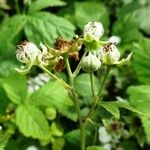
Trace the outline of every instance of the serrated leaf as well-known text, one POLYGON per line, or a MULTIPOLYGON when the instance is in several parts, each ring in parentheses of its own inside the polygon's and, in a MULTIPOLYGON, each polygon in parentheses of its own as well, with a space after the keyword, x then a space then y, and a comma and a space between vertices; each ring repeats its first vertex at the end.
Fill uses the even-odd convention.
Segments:
POLYGON ((13 103, 18 104, 25 100, 26 99, 27 89, 27 81, 25 76, 22 76, 18 74, 14 73, 15 74, 12 74, 5 78, 3 84, 2 82, 2 87, 3 87, 5 91, 7 96, 13 103))
MULTIPOLYGON (((92 95, 91 91, 91 87, 90 76, 88 73, 84 73, 80 75, 75 79, 75 87, 78 94, 84 97, 88 97, 92 95)), ((99 82, 97 78, 95 77, 94 76, 94 80, 95 86, 94 84, 95 88, 95 91, 97 94, 99 86, 99 82)))
POLYGON ((101 21, 104 25, 104 27, 108 27, 109 23, 108 14, 108 12, 105 6, 97 2, 76 2, 75 5, 75 22, 80 29, 83 29, 84 25, 91 21, 101 21))
POLYGON ((2 24, 0 30, 0 49, 1 53, 0 60, 2 56, 7 56, 8 52, 11 52, 11 56, 13 54, 12 50, 14 50, 14 44, 15 46, 17 42, 20 37, 21 32, 26 22, 26 16, 24 15, 16 15, 10 18, 6 19, 5 20, 2 24))
POLYGON ((28 20, 26 25, 25 28, 25 33, 29 41, 31 41, 37 44, 41 43, 42 42, 46 44, 51 45, 56 41, 54 40, 58 37, 61 37, 65 39, 69 39, 73 37, 74 36, 74 32, 75 28, 69 21, 63 18, 57 16, 53 14, 45 12, 39 12, 28 16, 28 20))
POLYGON ((25 136, 34 138, 43 139, 48 139, 50 135, 48 123, 43 114, 37 107, 27 103, 24 104, 21 105, 20 104, 16 110, 16 123, 20 130, 25 136))
POLYGON ((57 109, 58 111, 59 112, 65 116, 75 121, 77 118, 74 108, 72 100, 70 99, 66 90, 56 81, 49 81, 48 83, 31 95, 31 99, 33 104, 41 106, 49 107, 53 107, 57 109))
POLYGON ((107 102, 101 102, 100 104, 108 103, 106 104, 109 105, 107 104, 111 105, 115 105, 113 106, 119 108, 124 108, 129 110, 142 116, 144 116, 148 118, 150 118, 149 115, 147 115, 144 111, 140 110, 135 107, 134 108, 134 104, 133 107, 130 103, 126 102, 114 101, 111 101, 107 102))
POLYGON ((135 44, 134 45, 134 49, 133 62, 133 66, 138 79, 141 83, 148 84, 150 84, 150 57, 149 58, 150 54, 150 39, 146 39, 146 38, 142 40, 139 43, 135 44))
POLYGON ((103 150, 103 148, 99 146, 89 146, 88 145, 87 150, 103 150))
POLYGON ((28 11, 29 13, 33 13, 42 9, 44 9, 48 7, 61 6, 67 5, 66 4, 66 3, 60 0, 35 0, 37 1, 33 1, 30 6, 28 11))
MULTIPOLYGON (((150 108, 149 110, 150 106, 150 85, 141 85, 137 86, 131 86, 129 87, 127 92, 129 95, 130 102, 134 107, 143 112, 148 116, 150 117, 150 108)), ((150 143, 150 118, 147 118, 143 116, 140 116, 142 121, 142 123, 144 127, 145 132, 146 134, 147 142, 150 143)))
POLYGON ((115 117, 118 119, 120 118, 120 113, 118 107, 116 107, 113 103, 107 102, 103 102, 99 104, 103 107, 115 117))

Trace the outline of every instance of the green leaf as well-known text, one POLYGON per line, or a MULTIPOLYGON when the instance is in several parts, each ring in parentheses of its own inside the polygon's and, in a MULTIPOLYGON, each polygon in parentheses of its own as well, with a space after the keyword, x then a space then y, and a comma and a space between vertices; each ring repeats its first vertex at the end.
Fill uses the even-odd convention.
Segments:
POLYGON ((16 123, 20 130, 25 136, 34 138, 43 139, 48 139, 50 135, 50 133, 48 123, 41 111, 35 106, 31 105, 32 104, 24 103, 26 104, 19 105, 16 111, 16 123))
POLYGON ((57 138, 57 140, 56 138, 52 144, 52 150, 62 150, 65 144, 65 140, 62 138, 57 138))
POLYGON ((150 57, 149 58, 150 54, 150 39, 146 39, 146 38, 142 40, 141 39, 140 43, 138 43, 134 44, 134 49, 133 62, 133 66, 138 79, 141 83, 148 84, 150 84, 150 57))
POLYGON ((13 61, 10 59, 7 60, 2 60, 0 63, 0 69, 1 67, 0 72, 0 76, 6 77, 6 76, 10 75, 10 74, 15 72, 14 68, 18 65, 13 61))
POLYGON ((9 135, 7 134, 1 133, 0 131, 0 150, 4 150, 5 147, 9 139, 9 135))
POLYGON ((89 146, 88 145, 87 150, 103 150, 103 148, 99 146, 89 146))
POLYGON ((11 56, 12 54, 12 50, 14 49, 14 45, 16 45, 20 37, 21 32, 26 22, 26 16, 24 15, 16 15, 10 18, 6 19, 5 20, 1 26, 0 31, 0 49, 1 53, 0 60, 2 56, 3 55, 7 56, 8 52, 11 52, 11 56))
POLYGON ((50 127, 50 133, 52 136, 61 137, 63 135, 63 131, 61 127, 59 126, 60 125, 55 122, 52 122, 51 126, 50 127))
POLYGON ((150 5, 145 5, 141 7, 141 4, 135 1, 127 5, 125 5, 119 9, 121 10, 118 11, 118 16, 121 20, 121 18, 125 18, 128 14, 129 15, 132 17, 132 20, 136 20, 136 23, 138 27, 139 28, 141 29, 148 34, 150 34, 150 10, 149 12, 150 8, 150 5), (143 20, 143 19, 146 15, 146 19, 143 20))
POLYGON ((122 49, 125 49, 130 48, 132 51, 131 47, 132 49, 132 43, 135 42, 139 41, 139 40, 142 36, 140 32, 138 31, 138 27, 137 23, 135 19, 133 19, 131 15, 128 15, 124 17, 120 19, 119 19, 114 23, 113 28, 113 35, 117 35, 118 36, 122 39, 121 40, 120 46, 121 45, 126 47, 122 49))
MULTIPOLYGON (((80 75, 76 78, 75 83, 75 87, 78 94, 84 97, 88 97, 92 95, 91 90, 90 75, 88 73, 84 73, 80 75)), ((95 76, 94 78, 95 88, 96 94, 98 92, 99 82, 97 78, 95 76)))
POLYGON ((106 27, 107 28, 109 24, 108 12, 105 6, 101 4, 98 2, 76 2, 75 5, 75 22, 80 29, 83 29, 84 25, 91 21, 101 21, 103 23, 104 27, 106 27))
POLYGON ((6 110, 9 102, 9 99, 8 99, 4 90, 0 85, 0 116, 2 114, 6 114, 6 110))
POLYGON ((28 16, 28 20, 26 25, 25 28, 25 33, 29 41, 36 42, 34 43, 38 44, 41 42, 46 43, 44 44, 52 45, 57 37, 61 37, 65 39, 69 39, 73 37, 74 35, 74 31, 75 27, 67 20, 63 18, 57 16, 53 14, 45 12, 39 12, 28 16))
POLYGON ((80 131, 78 128, 77 130, 73 130, 69 132, 65 135, 65 139, 67 140, 72 144, 77 145, 75 144, 80 144, 80 131))
POLYGON ((49 107, 53 107, 59 110, 57 111, 59 112, 63 115, 75 121, 77 118, 76 114, 74 109, 72 100, 70 99, 66 90, 61 86, 59 82, 55 81, 49 81, 48 83, 31 95, 31 99, 33 104, 41 106, 49 107))
MULTIPOLYGON (((127 92, 129 95, 130 102, 134 107, 143 112, 148 116, 150 116, 150 108, 149 110, 150 106, 150 85, 141 85, 137 86, 131 86, 129 87, 127 92)), ((150 118, 147 118, 143 116, 140 116, 143 124, 144 128, 146 134, 147 142, 150 143, 150 118)))
POLYGON ((42 9, 44 9, 48 7, 61 6, 67 5, 66 4, 66 3, 60 0, 35 0, 37 1, 33 1, 30 6, 28 12, 32 14, 33 13, 42 9))
POLYGON ((147 115, 144 111, 140 110, 129 103, 128 102, 114 101, 110 101, 108 102, 100 102, 100 106, 101 105, 105 108, 117 118, 119 118, 119 116, 120 116, 118 111, 117 108, 124 108, 129 110, 140 115, 140 116, 144 116, 145 117, 150 118, 149 115, 147 115))
MULTIPOLYGON (((64 136, 66 140, 70 142, 71 144, 76 145, 80 145, 80 130, 79 129, 75 129, 65 134, 65 136, 64 136)), ((86 138, 91 136, 91 132, 87 130, 86 131, 86 138)))
POLYGON ((118 107, 115 106, 114 103, 108 102, 103 102, 99 104, 103 107, 115 117, 118 119, 120 118, 120 113, 118 107))
POLYGON ((3 87, 5 91, 7 96, 13 103, 18 104, 25 100, 26 99, 27 89, 27 81, 25 76, 22 76, 18 74, 14 73, 15 74, 12 74, 5 78, 3 84, 2 82, 2 87, 3 87))

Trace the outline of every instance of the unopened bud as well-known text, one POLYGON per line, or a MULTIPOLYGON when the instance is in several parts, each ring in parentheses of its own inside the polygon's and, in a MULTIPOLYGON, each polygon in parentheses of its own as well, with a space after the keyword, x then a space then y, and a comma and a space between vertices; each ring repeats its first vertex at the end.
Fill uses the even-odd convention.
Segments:
POLYGON ((94 55, 90 53, 89 54, 89 55, 83 58, 82 65, 82 69, 87 72, 91 73, 99 69, 101 65, 101 61, 94 55))

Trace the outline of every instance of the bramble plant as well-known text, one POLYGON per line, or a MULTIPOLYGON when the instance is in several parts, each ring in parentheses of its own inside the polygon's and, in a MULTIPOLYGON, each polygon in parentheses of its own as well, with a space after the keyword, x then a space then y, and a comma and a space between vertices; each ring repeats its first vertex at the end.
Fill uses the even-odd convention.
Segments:
MULTIPOLYGON (((110 71, 113 66, 120 67, 126 64, 131 60, 132 52, 125 58, 120 59, 121 55, 118 49, 115 44, 108 41, 102 41, 101 38, 104 33, 104 29, 102 23, 98 22, 89 22, 84 28, 83 35, 79 36, 76 35, 74 39, 67 41, 59 37, 54 44, 54 47, 50 47, 42 42, 38 48, 34 43, 26 41, 22 42, 21 44, 17 46, 16 54, 17 60, 24 64, 21 68, 15 68, 16 71, 22 74, 29 73, 33 65, 37 66, 51 77, 55 79, 64 87, 72 101, 74 105, 77 114, 77 118, 79 123, 80 132, 81 150, 86 150, 86 127, 88 122, 94 123, 94 121, 92 117, 100 105, 110 112, 116 117, 119 118, 115 114, 113 108, 117 109, 119 107, 123 107, 134 111, 138 113, 143 114, 132 107, 127 103, 118 101, 112 102, 103 102, 101 95, 110 71), (88 112, 83 115, 81 112, 81 107, 78 94, 75 88, 75 79, 78 75, 81 69, 89 74, 90 78, 91 89, 92 97, 92 105, 88 112), (103 78, 101 84, 98 84, 98 90, 95 89, 95 83, 94 72, 102 68, 103 68, 105 72, 103 75, 103 78), (66 67, 67 72, 68 82, 64 80, 59 76, 57 76, 57 72, 65 69, 66 67), (70 59, 76 60, 80 61, 77 66, 73 71, 70 64, 70 59), (83 51, 82 57, 78 54, 83 51)), ((34 134, 26 133, 21 125, 19 125, 20 130, 26 135, 36 137, 34 134)), ((51 107, 50 109, 47 109, 47 113, 51 113, 55 114, 51 107)), ((42 98, 40 102, 42 104, 42 98)))

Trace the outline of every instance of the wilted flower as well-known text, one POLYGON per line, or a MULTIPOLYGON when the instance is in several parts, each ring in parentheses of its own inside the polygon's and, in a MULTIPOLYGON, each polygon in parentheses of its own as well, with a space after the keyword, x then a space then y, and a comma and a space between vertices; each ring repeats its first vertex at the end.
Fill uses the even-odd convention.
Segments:
POLYGON ((25 41, 26 42, 22 42, 19 46, 18 44, 16 52, 16 57, 18 60, 19 61, 26 64, 32 62, 34 62, 40 51, 34 43, 25 41))
POLYGON ((90 73, 99 69, 101 65, 101 61, 94 55, 90 53, 89 54, 89 55, 84 57, 82 63, 82 69, 85 71, 90 73))
POLYGON ((88 36, 89 36, 96 40, 100 40, 99 39, 104 33, 104 29, 102 23, 98 22, 89 22, 89 23, 85 25, 83 35, 85 36, 83 37, 88 36))

